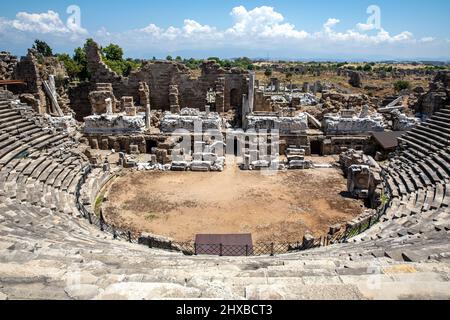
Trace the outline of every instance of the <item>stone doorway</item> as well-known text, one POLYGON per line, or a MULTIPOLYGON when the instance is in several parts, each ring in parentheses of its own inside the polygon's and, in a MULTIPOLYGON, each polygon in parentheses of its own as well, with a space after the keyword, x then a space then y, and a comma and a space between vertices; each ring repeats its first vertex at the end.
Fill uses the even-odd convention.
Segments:
POLYGON ((153 140, 146 140, 146 150, 149 155, 151 153, 151 148, 156 148, 158 144, 157 141, 153 140))
POLYGON ((322 156, 322 145, 321 141, 317 140, 312 140, 310 143, 311 155, 317 155, 322 156))

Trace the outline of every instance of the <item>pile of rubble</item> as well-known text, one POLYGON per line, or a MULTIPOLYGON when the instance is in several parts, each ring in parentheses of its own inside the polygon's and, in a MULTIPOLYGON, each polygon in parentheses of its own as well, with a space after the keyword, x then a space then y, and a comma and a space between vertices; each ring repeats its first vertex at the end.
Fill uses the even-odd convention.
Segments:
POLYGON ((364 94, 347 94, 335 92, 323 92, 321 102, 324 108, 330 112, 337 112, 343 109, 353 109, 357 110, 362 106, 367 105, 371 111, 375 110, 376 104, 376 100, 364 94))
POLYGON ((15 66, 16 66, 18 61, 17 57, 12 55, 8 52, 6 52, 2 51, 1 53, 0 51, 0 80, 8 80, 13 78, 14 70, 15 66))
POLYGON ((297 148, 294 146, 292 146, 286 149, 287 167, 289 169, 309 169, 313 167, 313 165, 312 161, 306 160, 305 159, 305 151, 306 150, 297 148))
POLYGON ((401 96, 396 98, 384 107, 378 109, 378 112, 383 114, 387 127, 394 131, 406 131, 411 129, 418 125, 421 121, 421 118, 416 117, 412 116, 408 116, 405 112, 405 107, 403 104, 405 97, 401 96))
POLYGON ((431 117, 434 113, 438 111, 450 103, 450 71, 442 71, 438 73, 430 84, 429 91, 420 97, 415 107, 416 112, 426 116, 431 117))
POLYGON ((366 155, 361 151, 356 151, 351 149, 341 154, 339 160, 340 164, 345 176, 347 177, 347 190, 353 197, 363 199, 369 199, 369 201, 372 205, 372 207, 377 207, 380 205, 380 201, 383 190, 382 185, 381 168, 377 162, 370 156, 366 155))
POLYGON ((63 131, 68 132, 76 132, 78 129, 78 125, 76 121, 73 117, 72 115, 65 116, 59 117, 53 117, 47 114, 45 114, 45 116, 51 125, 52 126, 63 131))
POLYGON ((419 124, 421 123, 421 119, 416 117, 410 117, 405 114, 401 112, 397 110, 392 112, 391 113, 393 117, 392 124, 392 130, 395 131, 406 131, 410 130, 415 127, 419 124))
POLYGON ((209 110, 202 112, 197 109, 183 108, 179 114, 169 112, 165 112, 160 122, 160 130, 166 133, 170 133, 180 129, 189 131, 190 132, 194 132, 196 125, 201 125, 200 129, 204 132, 208 130, 221 130, 224 125, 224 121, 218 113, 214 112, 209 112, 209 110))
POLYGON ((301 95, 293 94, 291 97, 291 101, 296 98, 299 98, 301 107, 302 106, 307 106, 316 105, 318 102, 318 100, 315 95, 308 93, 304 93, 306 94, 299 94, 301 95))
POLYGON ((331 114, 325 115, 323 122, 323 127, 326 134, 333 134, 337 135, 344 134, 361 134, 371 132, 380 132, 384 131, 385 127, 384 120, 383 116, 377 114, 369 115, 366 107, 359 116, 355 116, 354 110, 350 109, 345 110, 341 110, 340 114, 331 114))
POLYGON ((209 171, 221 172, 224 170, 225 162, 225 157, 220 157, 216 154, 212 153, 194 153, 192 161, 173 161, 171 164, 171 171, 182 171, 205 172, 211 172, 209 171))
POLYGON ((254 131, 263 130, 279 130, 280 134, 285 134, 305 132, 308 130, 308 119, 306 114, 300 113, 296 115, 290 116, 280 116, 275 113, 256 113, 247 116, 247 129, 256 130, 254 131))
POLYGON ((84 118, 85 123, 84 128, 84 133, 89 134, 111 134, 134 133, 141 133, 146 130, 145 121, 145 116, 143 115, 130 116, 120 113, 122 114, 109 114, 95 115, 89 116, 84 118))

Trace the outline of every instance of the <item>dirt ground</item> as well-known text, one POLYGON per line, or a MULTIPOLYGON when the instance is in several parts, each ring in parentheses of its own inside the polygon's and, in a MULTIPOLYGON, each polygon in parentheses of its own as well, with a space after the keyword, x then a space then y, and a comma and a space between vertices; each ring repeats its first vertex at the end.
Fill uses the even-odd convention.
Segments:
POLYGON ((254 241, 295 242, 300 241, 306 232, 318 236, 326 234, 330 225, 345 222, 360 214, 362 210, 362 202, 342 197, 340 193, 346 191, 346 181, 339 170, 334 168, 288 171, 269 175, 254 171, 241 171, 235 166, 228 166, 223 173, 170 172, 134 172, 118 178, 110 187, 106 200, 103 204, 103 213, 107 221, 131 230, 150 233, 169 237, 177 241, 191 241, 198 233, 251 233, 254 241))

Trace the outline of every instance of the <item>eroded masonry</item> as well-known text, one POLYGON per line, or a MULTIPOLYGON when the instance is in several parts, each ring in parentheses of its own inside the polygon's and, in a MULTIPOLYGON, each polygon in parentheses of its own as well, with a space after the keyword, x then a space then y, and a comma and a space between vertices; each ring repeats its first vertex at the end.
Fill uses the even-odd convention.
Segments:
MULTIPOLYGON (((239 69, 223 69, 215 61, 205 61, 196 75, 179 62, 149 61, 126 77, 116 75, 102 60, 98 45, 91 42, 87 48, 88 68, 92 78, 86 82, 71 82, 63 65, 54 57, 43 57, 33 50, 20 59, 5 52, 0 53, 0 287, 0 299, 218 298, 222 299, 321 298, 364 299, 418 297, 449 298, 448 267, 450 233, 450 72, 411 70, 393 72, 390 77, 399 79, 406 75, 424 77, 431 81, 428 89, 420 87, 401 91, 396 95, 377 98, 357 91, 369 87, 368 79, 388 77, 382 73, 369 74, 340 68, 337 72, 356 92, 332 82, 294 83, 276 78, 258 79, 255 73, 239 69), (188 243, 181 243, 162 235, 148 234, 129 229, 129 221, 116 221, 103 210, 102 201, 108 203, 107 188, 117 176, 138 173, 192 177, 225 176, 231 165, 234 174, 249 177, 249 185, 239 185, 243 191, 238 200, 250 202, 269 197, 257 193, 262 174, 283 173, 278 180, 284 191, 275 196, 282 203, 288 193, 294 201, 282 214, 297 213, 311 219, 298 196, 299 188, 320 198, 324 193, 309 174, 303 176, 304 185, 299 185, 295 175, 289 180, 284 178, 292 173, 316 173, 329 184, 326 168, 335 170, 344 188, 327 189, 343 203, 348 200, 358 204, 356 215, 340 217, 319 225, 317 233, 305 232, 296 241, 253 243, 247 233, 245 244, 204 243, 200 237, 188 243), (377 289, 367 286, 372 273, 379 280, 377 289), (229 157, 238 161, 229 164, 229 157)), ((229 189, 239 182, 234 175, 227 180, 229 189)), ((146 214, 151 200, 141 197, 146 214)), ((199 209, 188 200, 178 205, 199 209)), ((304 223, 294 215, 288 224, 304 223)), ((289 71, 296 73, 307 72, 299 67, 289 71)), ((278 231, 285 234, 285 219, 278 231)), ((234 202, 232 193, 224 202, 234 202)), ((259 208, 252 209, 257 221, 259 208)), ((241 216, 231 221, 241 223, 241 216)), ((153 222, 152 211, 147 221, 153 222)))

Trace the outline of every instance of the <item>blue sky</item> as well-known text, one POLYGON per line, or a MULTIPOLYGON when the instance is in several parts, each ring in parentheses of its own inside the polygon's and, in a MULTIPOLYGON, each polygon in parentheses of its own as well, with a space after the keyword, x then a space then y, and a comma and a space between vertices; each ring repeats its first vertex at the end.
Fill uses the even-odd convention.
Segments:
POLYGON ((71 51, 89 36, 104 45, 114 41, 122 46, 128 56, 146 58, 171 54, 199 57, 214 55, 225 57, 241 56, 302 59, 318 58, 341 59, 415 58, 450 59, 450 1, 446 0, 389 0, 339 0, 308 1, 292 0, 264 1, 204 0, 183 1, 179 0, 151 1, 138 0, 122 1, 48 0, 34 1, 15 0, 3 3, 0 15, 0 50, 8 50, 20 55, 24 54, 35 38, 43 39, 49 42, 57 52, 71 51), (68 26, 66 8, 71 5, 79 6, 81 14, 81 26, 68 26), (372 29, 367 20, 370 16, 366 11, 370 5, 379 6, 381 14, 381 26, 372 29))

